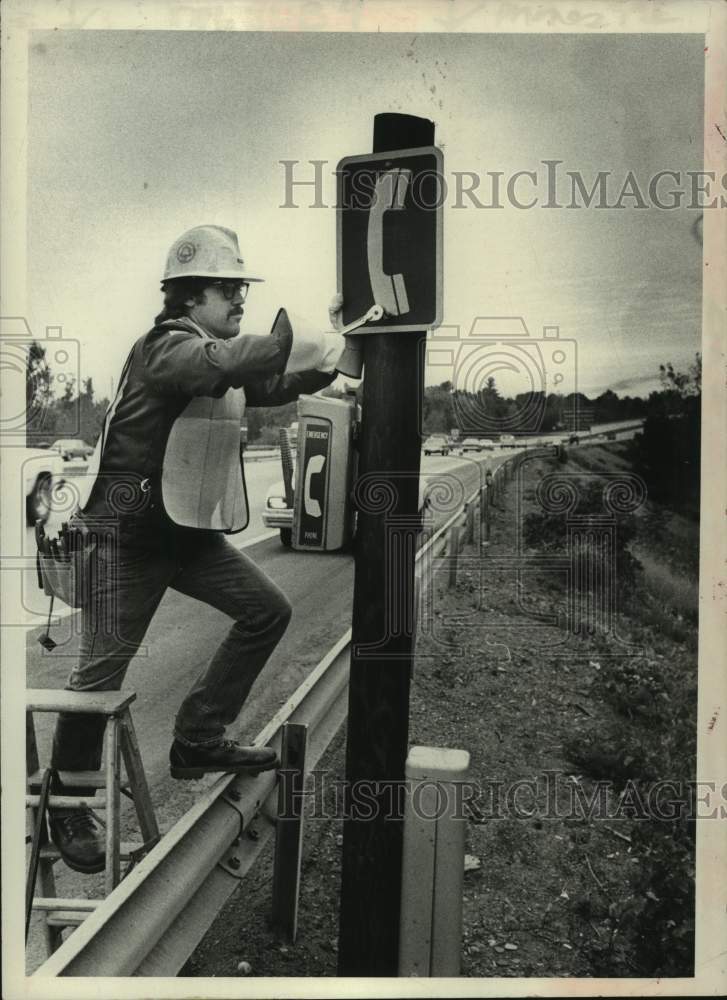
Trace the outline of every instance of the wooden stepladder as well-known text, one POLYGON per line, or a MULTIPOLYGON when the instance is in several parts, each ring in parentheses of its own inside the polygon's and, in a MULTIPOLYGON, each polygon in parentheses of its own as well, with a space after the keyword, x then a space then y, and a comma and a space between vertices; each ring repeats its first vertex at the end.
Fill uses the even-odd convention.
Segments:
POLYGON ((30 811, 30 838, 32 845, 26 892, 26 937, 32 910, 43 912, 46 943, 50 954, 62 943, 62 928, 80 924, 103 900, 97 899, 57 897, 53 867, 60 858, 59 851, 49 838, 46 813, 48 807, 80 808, 85 806, 105 811, 106 829, 106 860, 104 878, 105 895, 109 894, 121 880, 121 861, 136 862, 159 841, 159 833, 129 707, 136 697, 135 692, 84 692, 44 689, 29 689, 26 694, 26 748, 27 784, 26 806, 30 811), (57 772, 61 782, 77 789, 88 789, 88 794, 58 795, 53 793, 50 768, 40 768, 33 713, 57 713, 100 714, 106 717, 104 770, 81 772, 57 772), (133 799, 142 839, 140 843, 120 843, 120 797, 122 793, 133 799), (41 895, 35 896, 35 886, 39 879, 41 895), (125 778, 120 773, 123 759, 125 778))

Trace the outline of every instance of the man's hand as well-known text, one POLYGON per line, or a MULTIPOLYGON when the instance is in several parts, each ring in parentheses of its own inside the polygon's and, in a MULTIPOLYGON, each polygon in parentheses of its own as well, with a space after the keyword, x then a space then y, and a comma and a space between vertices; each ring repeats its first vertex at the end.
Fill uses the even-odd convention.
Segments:
MULTIPOLYGON (((336 364, 336 372, 357 379, 361 378, 363 367, 363 348, 359 338, 346 334, 344 346, 336 364)), ((343 299, 341 293, 336 293, 331 300, 329 307, 329 317, 331 324, 336 330, 340 330, 343 325, 342 319, 343 299)))
POLYGON ((329 321, 333 330, 340 330, 342 323, 343 298, 340 293, 336 293, 332 298, 328 307, 329 321))

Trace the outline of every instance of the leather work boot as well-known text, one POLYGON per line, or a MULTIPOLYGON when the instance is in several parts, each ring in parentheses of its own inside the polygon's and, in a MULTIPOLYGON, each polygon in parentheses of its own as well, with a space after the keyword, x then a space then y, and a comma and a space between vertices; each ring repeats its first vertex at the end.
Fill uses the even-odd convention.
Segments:
POLYGON ((208 773, 244 773, 254 775, 262 771, 274 769, 279 763, 275 750, 270 747, 243 746, 233 740, 224 740, 212 746, 186 746, 175 739, 170 750, 170 759, 171 777, 178 779, 192 779, 199 778, 208 773))
POLYGON ((93 874, 103 871, 105 866, 105 825, 89 807, 71 809, 57 808, 49 810, 48 817, 51 838, 66 865, 76 871, 85 874, 93 874))

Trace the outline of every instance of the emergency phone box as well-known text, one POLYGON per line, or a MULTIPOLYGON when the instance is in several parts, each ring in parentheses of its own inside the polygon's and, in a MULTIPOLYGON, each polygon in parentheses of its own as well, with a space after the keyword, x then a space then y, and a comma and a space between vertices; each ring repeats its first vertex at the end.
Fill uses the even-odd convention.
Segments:
POLYGON ((293 549, 316 551, 332 551, 343 548, 351 539, 352 517, 350 497, 355 464, 352 441, 357 412, 355 398, 332 398, 302 395, 298 401, 298 434, 292 541, 293 549))

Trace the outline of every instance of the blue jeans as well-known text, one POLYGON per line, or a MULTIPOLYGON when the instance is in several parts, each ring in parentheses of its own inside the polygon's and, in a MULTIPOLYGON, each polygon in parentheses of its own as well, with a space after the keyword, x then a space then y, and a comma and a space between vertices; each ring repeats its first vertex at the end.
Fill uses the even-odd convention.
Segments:
MULTIPOLYGON (((119 690, 129 663, 139 647, 167 587, 207 603, 232 617, 234 624, 180 706, 176 717, 174 736, 188 746, 214 745, 222 739, 226 727, 236 719, 253 683, 287 628, 293 610, 283 592, 247 557, 219 533, 173 528, 152 533, 122 527, 117 540, 101 544, 89 565, 92 576, 82 611, 82 632, 79 661, 70 676, 65 689, 84 691, 119 690)), ((62 771, 97 770, 101 763, 105 717, 60 713, 54 737, 52 766, 62 771)))

